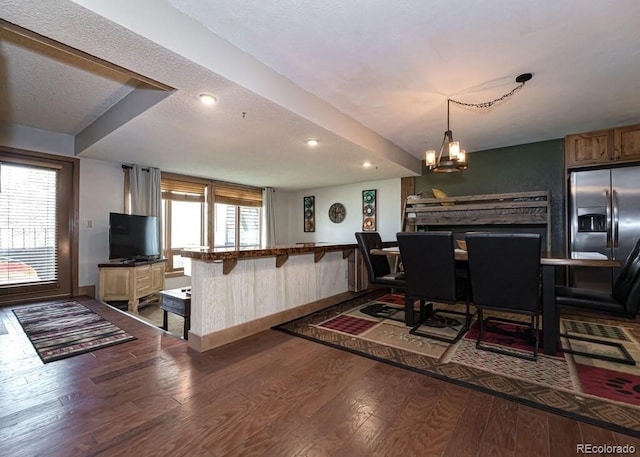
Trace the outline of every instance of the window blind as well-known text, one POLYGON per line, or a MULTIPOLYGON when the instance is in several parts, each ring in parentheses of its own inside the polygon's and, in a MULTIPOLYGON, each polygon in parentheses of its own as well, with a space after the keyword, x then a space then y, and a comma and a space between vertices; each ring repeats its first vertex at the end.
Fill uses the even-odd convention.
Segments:
POLYGON ((204 202, 205 200, 207 186, 205 183, 190 181, 186 181, 169 178, 161 178, 161 184, 162 198, 169 200, 197 201, 204 202))
POLYGON ((253 187, 242 186, 230 183, 220 182, 215 181, 214 184, 214 196, 215 203, 221 203, 231 205, 251 207, 262 207, 262 189, 253 187))
POLYGON ((57 169, 6 163, 0 163, 0 286, 13 286, 34 283, 58 281, 58 264, 56 211, 57 191, 57 169))

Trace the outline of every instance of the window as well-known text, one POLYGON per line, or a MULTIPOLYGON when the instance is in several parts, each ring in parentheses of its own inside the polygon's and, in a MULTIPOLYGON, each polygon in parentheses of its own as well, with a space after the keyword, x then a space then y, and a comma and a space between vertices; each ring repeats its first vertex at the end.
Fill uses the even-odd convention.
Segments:
POLYGON ((260 245, 260 230, 261 208, 231 205, 222 203, 216 203, 214 216, 215 224, 215 231, 214 235, 215 247, 256 247, 260 245))
POLYGON ((227 183, 215 182, 214 187, 215 198, 214 225, 214 247, 254 247, 260 245, 261 233, 261 217, 262 195, 261 189, 244 187, 227 183))
POLYGON ((44 281, 53 281, 57 279, 56 219, 56 170, 9 164, 0 165, 0 285, 11 285, 44 281))
POLYGON ((167 272, 183 272, 185 259, 180 255, 180 251, 185 248, 207 245, 207 208, 206 204, 207 198, 207 184, 200 182, 193 182, 163 177, 161 181, 162 194, 163 256, 167 258, 167 272))
POLYGON ((242 247, 256 246, 260 246, 260 232, 261 208, 253 207, 244 207, 238 207, 239 211, 237 244, 242 247))
MULTIPOLYGON (((167 273, 183 273, 185 260, 179 253, 185 248, 205 246, 224 247, 251 247, 260 245, 261 235, 261 221, 262 189, 222 182, 218 182, 167 173, 162 173, 161 183, 162 197, 163 256, 167 259, 167 273)), ((127 188, 125 178, 125 193, 127 188)))
POLYGON ((233 205, 229 205, 216 202, 214 216, 215 226, 214 239, 216 248, 223 247, 234 247, 235 245, 236 219, 237 207, 233 205))
POLYGON ((0 148, 0 303, 10 303, 37 298, 70 296, 73 288, 72 255, 75 240, 72 230, 76 199, 73 194, 74 172, 78 160, 59 160, 48 155, 0 148))

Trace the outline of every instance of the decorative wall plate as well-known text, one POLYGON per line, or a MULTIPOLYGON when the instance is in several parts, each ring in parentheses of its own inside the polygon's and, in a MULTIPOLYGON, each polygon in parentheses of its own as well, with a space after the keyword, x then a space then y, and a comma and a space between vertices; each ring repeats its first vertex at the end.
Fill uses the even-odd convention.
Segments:
POLYGON ((374 219, 369 217, 366 217, 363 222, 363 226, 365 230, 373 230, 375 227, 374 219))
POLYGON ((372 190, 367 190, 369 191, 363 191, 363 201, 366 205, 367 204, 375 203, 376 198, 375 194, 376 192, 372 190))
POLYGON ((330 220, 335 223, 341 223, 345 219, 346 215, 346 210, 343 204, 339 203, 335 203, 330 206, 328 213, 330 220))

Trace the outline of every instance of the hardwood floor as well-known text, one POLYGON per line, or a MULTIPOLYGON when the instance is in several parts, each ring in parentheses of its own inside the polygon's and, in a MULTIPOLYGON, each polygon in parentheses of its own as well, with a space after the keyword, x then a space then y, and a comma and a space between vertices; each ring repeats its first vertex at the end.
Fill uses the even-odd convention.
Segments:
POLYGON ((189 349, 185 342, 89 298, 77 299, 138 338, 137 340, 43 365, 9 308, 0 308, 0 318, 9 332, 0 336, 0 455, 5 456, 301 456, 575 456, 577 443, 634 445, 640 453, 640 440, 554 415, 272 330, 202 354, 189 349))

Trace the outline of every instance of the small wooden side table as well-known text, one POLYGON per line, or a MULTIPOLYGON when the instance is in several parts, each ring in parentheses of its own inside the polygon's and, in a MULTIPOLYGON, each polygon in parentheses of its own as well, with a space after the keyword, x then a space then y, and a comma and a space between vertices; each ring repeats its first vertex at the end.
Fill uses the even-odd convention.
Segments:
POLYGON ((184 318, 183 337, 186 341, 188 338, 188 332, 190 328, 190 318, 191 296, 189 288, 183 288, 181 289, 176 289, 166 290, 159 292, 161 299, 161 307, 163 311, 163 323, 162 328, 166 331, 168 328, 168 317, 167 312, 171 312, 184 318))

